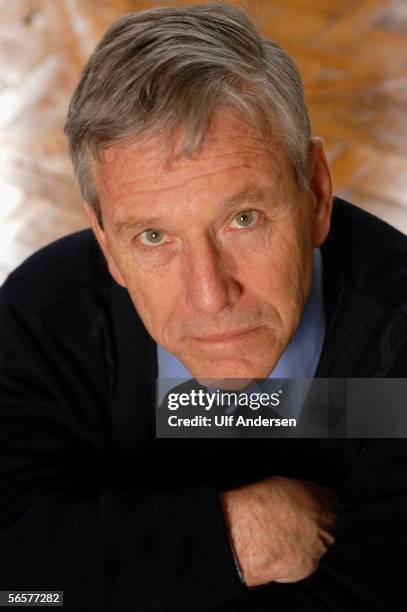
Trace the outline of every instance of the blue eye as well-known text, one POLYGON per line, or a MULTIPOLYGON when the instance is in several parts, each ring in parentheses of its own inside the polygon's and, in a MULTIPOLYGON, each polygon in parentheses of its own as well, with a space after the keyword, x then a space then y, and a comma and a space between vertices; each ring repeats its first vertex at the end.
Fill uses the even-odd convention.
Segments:
POLYGON ((235 215, 234 219, 237 223, 239 228, 249 227, 258 220, 259 214, 256 210, 248 210, 247 211, 243 211, 235 215))
POLYGON ((163 242, 163 238, 165 234, 159 230, 153 229, 148 229, 141 233, 139 237, 143 245, 152 246, 160 244, 163 242))

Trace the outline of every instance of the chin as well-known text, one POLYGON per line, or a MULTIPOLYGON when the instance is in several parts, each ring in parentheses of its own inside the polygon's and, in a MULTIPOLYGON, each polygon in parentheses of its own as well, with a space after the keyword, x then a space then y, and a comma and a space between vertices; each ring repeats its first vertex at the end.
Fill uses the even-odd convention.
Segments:
POLYGON ((198 382, 204 386, 225 389, 236 390, 245 388, 253 379, 260 378, 267 378, 274 366, 274 363, 270 366, 263 364, 254 364, 247 361, 234 359, 230 360, 218 361, 208 365, 204 372, 200 371, 195 377, 198 382))
POLYGON ((248 386, 253 379, 251 378, 216 378, 213 377, 209 378, 197 378, 197 381, 202 385, 209 388, 213 388, 234 391, 243 389, 248 386))

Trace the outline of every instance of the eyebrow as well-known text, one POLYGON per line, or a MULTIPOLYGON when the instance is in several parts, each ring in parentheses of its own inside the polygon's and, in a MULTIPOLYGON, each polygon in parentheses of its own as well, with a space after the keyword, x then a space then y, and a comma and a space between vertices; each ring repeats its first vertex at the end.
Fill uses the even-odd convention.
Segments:
MULTIPOLYGON (((220 207, 224 211, 230 210, 238 206, 243 203, 253 204, 263 202, 266 198, 268 190, 261 189, 254 185, 251 184, 247 185, 238 193, 221 200, 220 207)), ((163 220, 159 217, 144 217, 131 220, 113 222, 113 229, 115 233, 122 234, 131 229, 134 230, 139 230, 145 228, 153 228, 160 224, 163 220)))

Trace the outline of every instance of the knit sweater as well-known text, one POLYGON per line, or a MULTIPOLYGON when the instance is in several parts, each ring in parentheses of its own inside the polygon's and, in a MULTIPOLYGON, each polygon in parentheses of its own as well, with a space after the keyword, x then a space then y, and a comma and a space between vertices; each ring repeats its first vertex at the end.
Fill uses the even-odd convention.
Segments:
MULTIPOLYGON (((26 591, 64 590, 64 610, 100 612, 148 612, 265 611, 360 612, 364 610, 405 610, 399 598, 407 576, 407 445, 405 439, 348 440, 344 439, 156 439, 154 433, 155 382, 157 373, 156 346, 134 308, 127 291, 113 281, 91 230, 84 230, 61 239, 35 253, 10 275, 0 291, 0 590, 26 591), (292 584, 271 583, 257 588, 247 588, 239 578, 229 542, 219 492, 272 475, 305 478, 334 489, 343 500, 335 531, 335 543, 322 558, 317 570, 308 579, 292 584)), ((321 248, 324 266, 324 295, 327 329, 316 377, 407 377, 407 238, 388 224, 336 197, 330 233, 321 248)))

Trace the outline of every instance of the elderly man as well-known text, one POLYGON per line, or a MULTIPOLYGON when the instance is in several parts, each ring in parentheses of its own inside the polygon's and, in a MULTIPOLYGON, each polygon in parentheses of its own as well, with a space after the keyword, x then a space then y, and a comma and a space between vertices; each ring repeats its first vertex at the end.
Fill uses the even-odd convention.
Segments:
POLYGON ((63 591, 67 610, 114 611, 300 610, 325 611, 398 610, 406 573, 407 453, 404 439, 156 439, 154 429, 157 377, 209 380, 288 378, 405 377, 407 373, 407 239, 394 228, 332 195, 331 176, 322 140, 311 136, 300 76, 287 54, 276 44, 260 36, 245 14, 235 7, 220 4, 151 10, 125 16, 108 30, 89 60, 71 102, 66 127, 71 156, 92 228, 66 237, 36 253, 12 273, 1 289, 0 434, 1 461, 0 548, 0 590, 24 592, 63 591))

